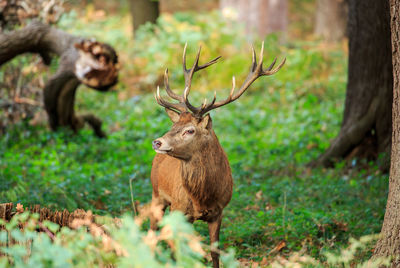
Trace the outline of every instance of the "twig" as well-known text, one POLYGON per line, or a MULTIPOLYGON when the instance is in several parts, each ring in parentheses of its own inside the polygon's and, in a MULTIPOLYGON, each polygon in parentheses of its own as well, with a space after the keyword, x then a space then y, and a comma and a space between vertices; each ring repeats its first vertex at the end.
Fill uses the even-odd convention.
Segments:
POLYGON ((45 226, 44 226, 42 222, 38 222, 38 224, 40 228, 41 229, 49 236, 52 241, 56 240, 55 239, 55 237, 53 233, 45 226))
POLYGON ((285 225, 286 211, 287 199, 286 195, 286 191, 284 191, 284 203, 282 216, 283 220, 283 226, 285 233, 285 238, 287 241, 287 230, 285 225))
POLYGON ((136 177, 136 173, 134 173, 129 180, 130 189, 131 199, 132 206, 135 214, 136 217, 137 215, 137 209, 134 201, 133 194, 132 182, 136 177))
POLYGON ((13 101, 16 103, 21 104, 27 104, 33 106, 40 106, 41 108, 42 104, 40 102, 30 99, 22 97, 17 97, 19 96, 15 97, 13 101))

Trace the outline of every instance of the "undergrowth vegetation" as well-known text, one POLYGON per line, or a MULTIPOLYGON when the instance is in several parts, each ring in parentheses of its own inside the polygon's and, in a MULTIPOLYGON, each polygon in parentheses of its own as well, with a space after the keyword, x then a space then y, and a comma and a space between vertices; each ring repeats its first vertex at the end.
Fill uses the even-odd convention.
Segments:
MULTIPOLYGON (((267 263, 277 255, 287 256, 301 250, 325 263, 325 250, 335 250, 346 245, 350 237, 358 237, 379 232, 383 217, 387 193, 388 175, 382 174, 373 163, 364 162, 352 169, 339 162, 334 169, 310 168, 306 165, 325 150, 340 128, 345 92, 347 56, 341 46, 328 46, 316 41, 301 42, 290 40, 282 46, 275 35, 265 39, 264 61, 267 66, 275 57, 288 59, 285 65, 275 76, 261 78, 237 101, 211 113, 215 132, 228 155, 234 179, 234 190, 232 200, 224 212, 221 233, 221 245, 223 249, 234 248, 238 259, 245 263, 253 261, 267 263)), ((151 200, 150 169, 154 153, 150 142, 170 129, 171 123, 162 108, 156 104, 153 95, 156 85, 163 87, 162 76, 165 68, 169 67, 171 87, 182 93, 184 83, 181 64, 183 45, 188 42, 188 64, 192 63, 199 44, 203 47, 200 63, 219 55, 224 56, 220 62, 194 78, 192 90, 193 102, 199 102, 206 96, 210 99, 215 89, 218 99, 225 98, 229 92, 232 74, 236 76, 237 85, 244 80, 251 62, 250 43, 240 36, 241 28, 225 22, 218 13, 204 14, 183 13, 162 16, 156 26, 146 26, 141 29, 135 42, 131 42, 127 17, 108 16, 94 21, 69 12, 60 23, 60 27, 81 35, 94 36, 115 46, 118 51, 123 65, 120 82, 115 91, 101 94, 82 87, 78 90, 77 111, 93 111, 104 120, 108 139, 96 139, 88 128, 75 135, 65 129, 52 134, 44 125, 31 126, 26 120, 8 127, 7 133, 0 138, 0 202, 20 202, 24 204, 41 204, 48 207, 91 210, 95 213, 118 216, 131 211, 131 195, 143 205, 151 200), (138 84, 153 91, 135 95, 138 84), (129 186, 132 177, 132 194, 129 186)), ((197 221, 194 228, 204 237, 208 237, 207 225, 197 221)), ((366 250, 364 254, 357 256, 360 260, 368 258, 370 251, 366 250)), ((258 55, 261 41, 253 41, 258 55)))
MULTIPOLYGON (((13 240, 15 244, 1 250, 9 256, 0 255, 0 267, 18 267, 22 268, 39 267, 161 267, 206 267, 203 261, 205 253, 201 239, 194 231, 193 226, 186 221, 182 213, 176 212, 164 217, 160 225, 161 229, 159 232, 141 230, 143 219, 137 218, 133 219, 130 215, 125 215, 119 224, 108 224, 105 231, 94 223, 88 218, 76 219, 72 222, 72 229, 65 227, 60 229, 57 224, 45 221, 39 225, 37 214, 31 215, 26 212, 13 217, 10 222, 5 224, 6 228, 0 232, 0 245, 13 240), (41 232, 36 231, 40 228, 47 231, 41 232), (23 230, 18 229, 20 225, 24 226, 23 230)), ((221 261, 224 267, 238 267, 231 249, 231 253, 221 253, 221 261)))

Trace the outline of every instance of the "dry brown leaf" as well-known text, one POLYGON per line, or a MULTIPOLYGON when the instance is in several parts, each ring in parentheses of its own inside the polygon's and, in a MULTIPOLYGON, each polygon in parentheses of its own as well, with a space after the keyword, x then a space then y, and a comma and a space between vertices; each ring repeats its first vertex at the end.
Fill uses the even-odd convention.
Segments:
POLYGON ((164 213, 163 210, 163 205, 161 204, 157 205, 153 204, 151 204, 150 209, 150 211, 152 215, 156 220, 157 221, 161 221, 164 213))
POLYGON ((155 232, 154 231, 150 229, 145 237, 143 237, 143 239, 144 243, 148 245, 153 252, 156 248, 157 242, 158 244, 158 239, 155 232))
POLYGON ((168 225, 164 226, 161 230, 159 238, 162 240, 166 240, 172 238, 173 234, 172 228, 168 225))
POLYGON ((16 210, 19 214, 20 213, 24 212, 24 209, 22 204, 18 203, 16 206, 16 210))
POLYGON ((200 241, 199 243, 199 239, 191 239, 189 243, 189 246, 193 251, 198 253, 202 255, 202 256, 206 256, 204 255, 206 254, 202 247, 200 241))
POLYGON ((259 206, 255 204, 254 205, 250 205, 244 208, 246 211, 253 210, 258 210, 256 211, 260 210, 259 206))
POLYGON ((314 143, 309 143, 306 147, 308 150, 318 147, 318 145, 314 143))
POLYGON ((268 211, 273 209, 272 205, 268 203, 267 203, 265 207, 265 210, 268 211))
POLYGON ((279 252, 281 250, 286 246, 286 242, 284 241, 280 241, 275 247, 275 248, 271 250, 270 254, 273 253, 279 252))
POLYGON ((268 264, 268 261, 266 257, 263 257, 262 261, 260 263, 261 266, 264 266, 268 264))
POLYGON ((255 196, 257 200, 261 200, 262 198, 263 193, 261 190, 259 191, 255 194, 255 196))

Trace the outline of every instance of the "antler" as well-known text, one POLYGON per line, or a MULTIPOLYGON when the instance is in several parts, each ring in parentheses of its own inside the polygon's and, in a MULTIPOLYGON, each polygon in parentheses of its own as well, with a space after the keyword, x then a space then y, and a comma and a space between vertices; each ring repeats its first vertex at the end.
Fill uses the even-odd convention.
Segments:
POLYGON ((184 47, 183 56, 183 69, 185 81, 185 90, 183 95, 181 96, 175 93, 170 89, 168 75, 168 70, 167 68, 164 74, 164 81, 165 89, 169 97, 179 101, 179 103, 172 103, 164 100, 160 95, 159 91, 159 87, 157 87, 157 93, 155 96, 157 103, 163 107, 175 110, 179 112, 186 112, 189 108, 194 114, 198 114, 195 111, 199 110, 200 108, 195 107, 190 104, 187 98, 191 87, 191 84, 194 73, 200 70, 204 69, 217 62, 221 55, 208 62, 202 65, 199 65, 199 59, 201 51, 201 46, 200 46, 194 63, 191 69, 187 69, 186 64, 186 54, 187 42, 184 47))
POLYGON ((250 86, 255 80, 262 76, 267 76, 272 75, 279 71, 285 63, 286 58, 274 69, 272 69, 276 63, 276 57, 274 60, 266 70, 263 69, 263 63, 264 41, 262 44, 260 55, 260 62, 257 64, 256 54, 253 45, 252 48, 252 63, 250 71, 246 79, 239 89, 239 91, 234 94, 235 88, 236 87, 235 82, 235 77, 232 77, 232 88, 229 95, 226 99, 222 101, 216 102, 216 92, 214 93, 214 97, 211 103, 207 104, 206 100, 204 101, 200 111, 196 111, 199 117, 203 116, 203 115, 211 110, 222 106, 232 102, 239 98, 250 86))
POLYGON ((170 103, 161 98, 159 91, 159 87, 157 87, 157 94, 155 97, 157 101, 161 106, 181 112, 189 110, 197 117, 201 118, 205 113, 234 101, 240 97, 250 86, 255 80, 262 76, 267 76, 272 75, 279 71, 285 63, 286 57, 274 70, 273 68, 276 63, 276 57, 274 60, 266 70, 263 69, 263 63, 264 41, 262 44, 260 55, 260 62, 257 63, 256 55, 253 45, 252 48, 252 63, 250 71, 244 82, 239 89, 237 93, 234 94, 236 86, 235 83, 235 77, 232 78, 232 88, 228 97, 222 101, 216 102, 216 92, 214 92, 213 100, 208 104, 206 98, 202 105, 198 107, 193 106, 189 101, 188 97, 190 90, 192 80, 194 73, 211 65, 217 62, 220 56, 203 65, 198 65, 201 50, 201 46, 199 49, 193 66, 189 69, 186 68, 186 52, 187 44, 185 44, 183 55, 183 68, 185 80, 185 89, 182 96, 178 95, 171 90, 169 86, 168 75, 168 68, 165 72, 164 77, 165 89, 167 93, 171 98, 179 101, 179 103, 170 103))

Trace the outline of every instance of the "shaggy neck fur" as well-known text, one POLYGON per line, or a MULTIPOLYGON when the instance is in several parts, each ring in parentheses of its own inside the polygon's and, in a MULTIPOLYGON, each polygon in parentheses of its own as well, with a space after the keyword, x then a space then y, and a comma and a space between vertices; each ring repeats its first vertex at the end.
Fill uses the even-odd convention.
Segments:
POLYGON ((214 132, 211 132, 212 137, 208 143, 204 145, 200 151, 192 156, 190 160, 186 161, 181 161, 182 169, 182 176, 183 184, 185 188, 191 196, 193 201, 194 205, 202 209, 209 207, 219 198, 221 187, 218 186, 229 168, 227 158, 214 132))

